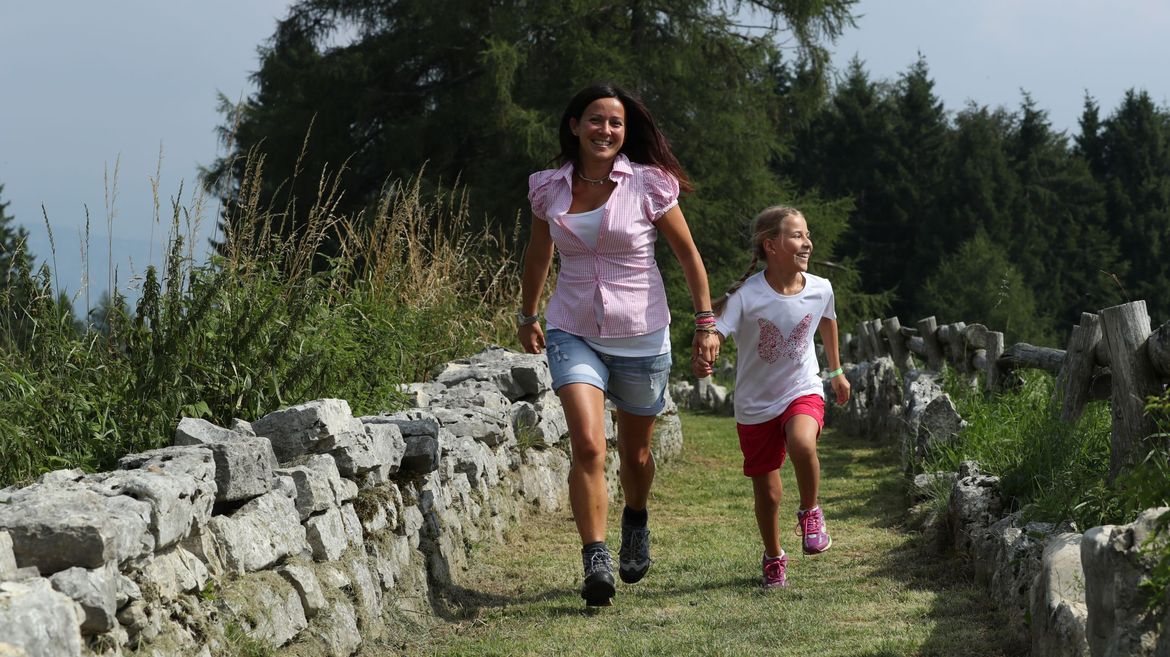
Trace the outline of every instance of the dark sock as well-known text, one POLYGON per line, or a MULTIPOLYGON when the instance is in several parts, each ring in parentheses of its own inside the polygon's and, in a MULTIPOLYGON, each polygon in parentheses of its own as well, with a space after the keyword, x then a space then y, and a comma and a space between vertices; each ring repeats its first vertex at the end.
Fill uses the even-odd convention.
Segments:
POLYGON ((582 549, 582 554, 587 554, 594 551, 606 551, 606 544, 603 540, 591 543, 585 544, 582 549))
POLYGON ((632 509, 628 506, 625 506, 623 512, 623 524, 635 527, 646 527, 648 520, 648 509, 636 510, 632 509))

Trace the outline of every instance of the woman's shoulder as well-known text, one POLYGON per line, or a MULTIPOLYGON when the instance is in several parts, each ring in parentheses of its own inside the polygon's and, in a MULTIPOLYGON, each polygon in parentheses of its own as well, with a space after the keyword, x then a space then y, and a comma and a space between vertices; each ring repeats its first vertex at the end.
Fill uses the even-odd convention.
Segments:
POLYGON ((566 163, 560 167, 536 171, 530 174, 529 179, 529 188, 530 192, 546 186, 559 178, 563 178, 571 167, 571 163, 566 163))

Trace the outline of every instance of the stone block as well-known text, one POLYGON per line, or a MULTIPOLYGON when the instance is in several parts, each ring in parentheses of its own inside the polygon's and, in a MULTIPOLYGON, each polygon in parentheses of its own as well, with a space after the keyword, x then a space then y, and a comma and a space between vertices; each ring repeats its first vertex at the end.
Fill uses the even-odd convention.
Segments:
POLYGON ((308 543, 311 548, 314 561, 337 561, 346 550, 349 540, 340 511, 334 507, 321 514, 310 517, 304 523, 308 543))
POLYGON ((286 557, 308 551, 305 530, 301 523, 294 501, 280 492, 273 491, 250 501, 230 516, 213 516, 208 526, 222 550, 226 568, 238 573, 250 572, 266 568, 286 557))
POLYGON ((151 528, 152 509, 149 504, 123 495, 108 496, 86 488, 80 481, 47 476, 39 482, 21 489, 0 491, 0 530, 6 530, 12 540, 13 552, 17 565, 22 567, 35 566, 45 576, 76 566, 93 569, 112 561, 119 563, 153 552, 155 541, 151 528))
POLYGON ((264 494, 271 490, 273 483, 273 471, 277 463, 272 444, 268 438, 251 436, 218 427, 203 420, 184 418, 176 430, 175 445, 200 446, 211 451, 216 465, 217 502, 237 502, 251 499, 264 494))
POLYGON ((117 578, 118 572, 111 563, 93 570, 76 567, 55 573, 50 579, 53 588, 75 601, 83 611, 84 616, 79 628, 85 634, 96 634, 106 632, 114 628, 116 623, 117 587, 117 578))
POLYGON ((348 434, 364 432, 361 422, 353 417, 347 400, 337 399, 321 399, 274 412, 252 423, 252 428, 258 435, 270 438, 277 458, 282 464, 306 453, 326 453, 348 438, 348 434))
POLYGON ((0 627, 4 630, 0 637, 0 650, 11 648, 15 654, 30 657, 81 657, 82 642, 76 605, 72 599, 54 590, 47 579, 36 578, 17 582, 0 580, 0 627))
POLYGON ((306 617, 310 619, 314 617, 327 607, 327 603, 324 592, 319 580, 309 567, 294 565, 287 565, 279 568, 277 572, 289 582, 299 595, 306 617))
POLYGON ((378 422, 376 417, 372 422, 363 424, 363 431, 346 434, 330 452, 336 461, 338 469, 343 476, 352 478, 379 467, 387 467, 391 473, 397 471, 406 449, 406 445, 399 428, 391 423, 378 422))
POLYGON ((11 537, 6 531, 0 531, 0 580, 4 579, 11 574, 15 572, 18 568, 13 551, 13 545, 11 537))
POLYGON ((154 555, 140 568, 141 580, 150 583, 162 599, 173 599, 182 593, 194 593, 200 591, 210 578, 210 572, 204 563, 193 553, 181 547, 176 547, 154 555))
POLYGON ((1081 561, 1081 534, 1069 532, 1055 535, 1048 539, 1042 553, 1040 570, 1031 589, 1031 657, 1089 657, 1089 648, 1086 637, 1087 609, 1085 602, 1085 581, 1081 561))

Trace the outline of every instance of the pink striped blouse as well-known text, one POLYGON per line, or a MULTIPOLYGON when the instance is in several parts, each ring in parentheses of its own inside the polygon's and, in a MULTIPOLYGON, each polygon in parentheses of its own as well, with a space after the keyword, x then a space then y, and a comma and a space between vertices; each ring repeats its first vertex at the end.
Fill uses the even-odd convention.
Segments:
POLYGON ((654 166, 630 162, 624 154, 618 154, 610 176, 617 184, 605 205, 596 249, 590 248, 567 227, 564 216, 571 205, 573 166, 570 162, 559 168, 534 172, 529 179, 529 198, 534 216, 549 222, 551 236, 560 255, 560 273, 546 314, 549 324, 582 337, 629 337, 651 333, 669 325, 670 317, 664 286, 653 254, 657 233, 654 223, 678 202, 679 184, 674 176, 654 166), (603 307, 603 320, 599 326, 594 310, 594 296, 600 288, 603 307))

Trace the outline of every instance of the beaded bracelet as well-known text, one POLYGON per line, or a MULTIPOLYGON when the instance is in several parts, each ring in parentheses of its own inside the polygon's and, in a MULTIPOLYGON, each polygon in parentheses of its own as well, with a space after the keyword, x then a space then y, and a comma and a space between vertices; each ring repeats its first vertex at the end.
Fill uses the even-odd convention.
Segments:
POLYGON ((713 323, 712 325, 700 327, 696 325, 695 332, 698 333, 709 333, 713 334, 718 332, 713 323))
POLYGON ((843 367, 838 367, 838 368, 828 373, 827 378, 831 379, 843 373, 843 367))

